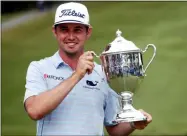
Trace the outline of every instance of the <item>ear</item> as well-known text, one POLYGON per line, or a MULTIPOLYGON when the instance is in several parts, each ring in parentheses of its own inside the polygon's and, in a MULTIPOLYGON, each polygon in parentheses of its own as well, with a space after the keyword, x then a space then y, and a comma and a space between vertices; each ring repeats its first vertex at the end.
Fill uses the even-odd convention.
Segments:
POLYGON ((87 39, 89 39, 92 33, 92 26, 89 26, 87 33, 87 39))
POLYGON ((52 31, 55 37, 57 37, 57 31, 53 25, 52 27, 52 31))

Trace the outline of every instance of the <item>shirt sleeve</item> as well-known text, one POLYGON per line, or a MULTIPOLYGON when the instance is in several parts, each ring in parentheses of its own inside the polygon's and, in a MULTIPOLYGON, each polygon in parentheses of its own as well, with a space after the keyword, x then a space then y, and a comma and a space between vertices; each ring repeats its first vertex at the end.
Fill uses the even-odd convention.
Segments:
POLYGON ((37 95, 47 90, 47 87, 45 83, 44 76, 40 70, 39 68, 39 64, 36 61, 32 61, 34 62, 31 62, 28 68, 26 78, 26 83, 25 87, 26 89, 24 99, 24 103, 26 99, 34 95, 37 95))
POLYGON ((109 90, 107 99, 106 100, 105 112, 104 125, 106 126, 110 126, 117 125, 116 121, 115 123, 116 119, 116 116, 120 108, 119 101, 118 97, 120 96, 113 90, 108 86, 108 90, 109 90))

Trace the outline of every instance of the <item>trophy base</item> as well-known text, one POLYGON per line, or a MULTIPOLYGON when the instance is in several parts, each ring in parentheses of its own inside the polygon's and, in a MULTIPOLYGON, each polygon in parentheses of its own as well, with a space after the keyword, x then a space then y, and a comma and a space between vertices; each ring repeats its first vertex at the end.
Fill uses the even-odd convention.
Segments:
POLYGON ((128 111, 122 111, 121 113, 117 114, 116 121, 117 123, 126 122, 131 122, 142 121, 146 121, 147 118, 139 111, 137 110, 130 110, 128 111))

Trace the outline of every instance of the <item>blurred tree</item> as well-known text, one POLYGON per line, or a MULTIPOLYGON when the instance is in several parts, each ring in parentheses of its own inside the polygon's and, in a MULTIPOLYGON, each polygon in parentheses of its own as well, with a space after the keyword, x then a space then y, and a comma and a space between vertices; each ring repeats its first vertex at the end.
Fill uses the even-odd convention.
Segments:
MULTIPOLYGON (((38 8, 37 3, 39 1, 1 1, 1 12, 2 14, 14 12, 18 12, 26 10, 34 9, 35 7, 35 9, 38 8)), ((56 3, 53 1, 43 1, 43 6, 45 6, 45 8, 49 8, 53 5, 52 4, 56 3)))
POLYGON ((1 10, 2 8, 1 12, 2 14, 7 13, 20 11, 25 10, 36 7, 36 2, 34 1, 2 1, 1 4, 1 10))

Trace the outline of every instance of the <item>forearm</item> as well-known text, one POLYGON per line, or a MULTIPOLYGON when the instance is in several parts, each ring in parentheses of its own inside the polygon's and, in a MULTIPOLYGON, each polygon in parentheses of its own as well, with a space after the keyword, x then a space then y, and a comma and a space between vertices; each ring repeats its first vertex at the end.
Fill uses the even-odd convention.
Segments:
POLYGON ((106 127, 109 134, 109 135, 114 136, 127 136, 133 132, 135 130, 131 127, 130 123, 126 122, 124 123, 119 123, 118 125, 110 127, 106 127))
POLYGON ((37 120, 43 117, 47 114, 49 113, 57 107, 64 99, 72 89, 77 83, 78 81, 79 83, 80 78, 75 72, 73 75, 64 81, 54 88, 50 90, 40 94, 36 96, 31 99, 26 103, 27 105, 27 111, 31 117, 32 118, 36 120, 37 120))

